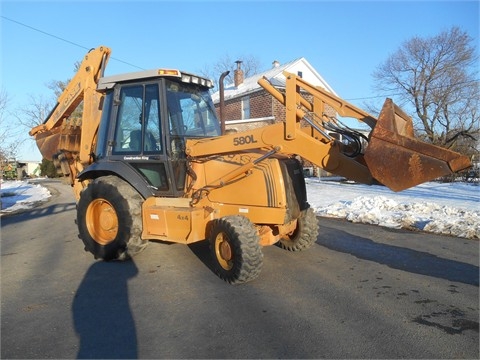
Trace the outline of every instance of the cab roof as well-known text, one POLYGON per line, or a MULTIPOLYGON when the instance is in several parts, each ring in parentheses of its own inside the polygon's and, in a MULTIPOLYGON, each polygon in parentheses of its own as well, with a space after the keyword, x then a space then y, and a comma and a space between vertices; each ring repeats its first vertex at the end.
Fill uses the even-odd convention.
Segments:
POLYGON ((148 79, 167 77, 173 77, 181 79, 181 82, 192 83, 210 88, 213 88, 213 82, 210 80, 200 76, 174 69, 151 69, 153 70, 148 70, 103 77, 99 79, 97 86, 97 90, 101 91, 113 88, 116 84, 135 80, 148 79))

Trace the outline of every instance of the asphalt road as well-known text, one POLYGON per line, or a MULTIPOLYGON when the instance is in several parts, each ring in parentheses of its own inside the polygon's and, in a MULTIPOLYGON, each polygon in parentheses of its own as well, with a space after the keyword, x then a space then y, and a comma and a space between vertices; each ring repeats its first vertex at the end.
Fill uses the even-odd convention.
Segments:
POLYGON ((1 218, 1 358, 327 358, 479 358, 479 242, 470 240, 388 229, 320 218, 321 233, 314 248, 301 253, 290 253, 273 246, 264 249, 265 262, 260 278, 241 286, 232 286, 223 282, 211 272, 207 248, 203 242, 192 246, 152 243, 132 261, 123 263, 95 261, 89 253, 84 252, 74 223, 75 209, 72 192, 68 186, 52 182, 47 184, 55 194, 49 202, 30 211, 1 218))

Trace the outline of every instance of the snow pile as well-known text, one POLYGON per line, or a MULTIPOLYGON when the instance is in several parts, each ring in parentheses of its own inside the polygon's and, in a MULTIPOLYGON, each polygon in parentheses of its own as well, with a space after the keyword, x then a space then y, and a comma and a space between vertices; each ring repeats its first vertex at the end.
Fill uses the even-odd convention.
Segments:
POLYGON ((313 178, 306 178, 309 201, 318 216, 342 218, 352 222, 372 224, 394 228, 403 228, 472 239, 480 239, 480 214, 479 199, 480 187, 473 184, 452 184, 428 183, 397 193, 381 186, 368 186, 359 184, 323 181, 313 178))
POLYGON ((31 208, 42 202, 46 201, 51 195, 49 190, 39 184, 34 184, 23 181, 2 181, 0 186, 1 204, 1 213, 8 213, 15 212, 31 208))
POLYGON ((460 237, 471 238, 479 238, 480 230, 480 212, 462 210, 452 207, 430 203, 399 203, 394 200, 382 196, 378 196, 370 198, 364 196, 360 196, 351 201, 338 202, 326 207, 316 209, 317 215, 331 217, 344 218, 352 222, 372 224, 394 228, 418 229, 428 232, 451 235, 460 237))

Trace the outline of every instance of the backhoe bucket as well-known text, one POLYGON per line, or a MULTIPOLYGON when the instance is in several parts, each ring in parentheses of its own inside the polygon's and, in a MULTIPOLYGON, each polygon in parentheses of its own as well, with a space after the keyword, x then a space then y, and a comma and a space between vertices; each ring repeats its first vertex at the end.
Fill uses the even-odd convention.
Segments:
POLYGON ((42 157, 47 159, 52 160, 54 154, 58 152, 58 146, 60 139, 61 134, 59 132, 53 133, 51 131, 48 131, 37 134, 35 137, 36 142, 39 150, 42 155, 42 157))
POLYGON ((398 107, 394 104, 392 100, 387 98, 378 119, 377 123, 371 133, 369 144, 365 152, 364 158, 373 177, 378 181, 394 191, 400 191, 420 184, 470 167, 471 163, 468 157, 444 148, 422 142, 414 137, 412 120, 398 107))
POLYGON ((60 152, 65 152, 78 153, 80 145, 81 131, 80 126, 59 126, 49 130, 45 130, 37 131, 38 128, 42 129, 42 125, 30 131, 30 135, 34 136, 39 150, 43 157, 49 160, 53 159, 54 155, 60 152))

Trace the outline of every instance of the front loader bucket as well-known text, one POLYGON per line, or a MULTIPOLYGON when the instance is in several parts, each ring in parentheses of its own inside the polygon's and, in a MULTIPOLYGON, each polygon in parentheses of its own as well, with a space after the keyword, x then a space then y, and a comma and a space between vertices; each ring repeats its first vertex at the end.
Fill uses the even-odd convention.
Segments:
POLYGON ((364 158, 373 177, 378 181, 394 191, 400 191, 420 184, 467 168, 471 166, 470 160, 465 156, 447 149, 422 142, 414 137, 412 120, 398 107, 394 104, 392 100, 387 98, 378 119, 377 123, 371 133, 369 144, 365 152, 364 158))

